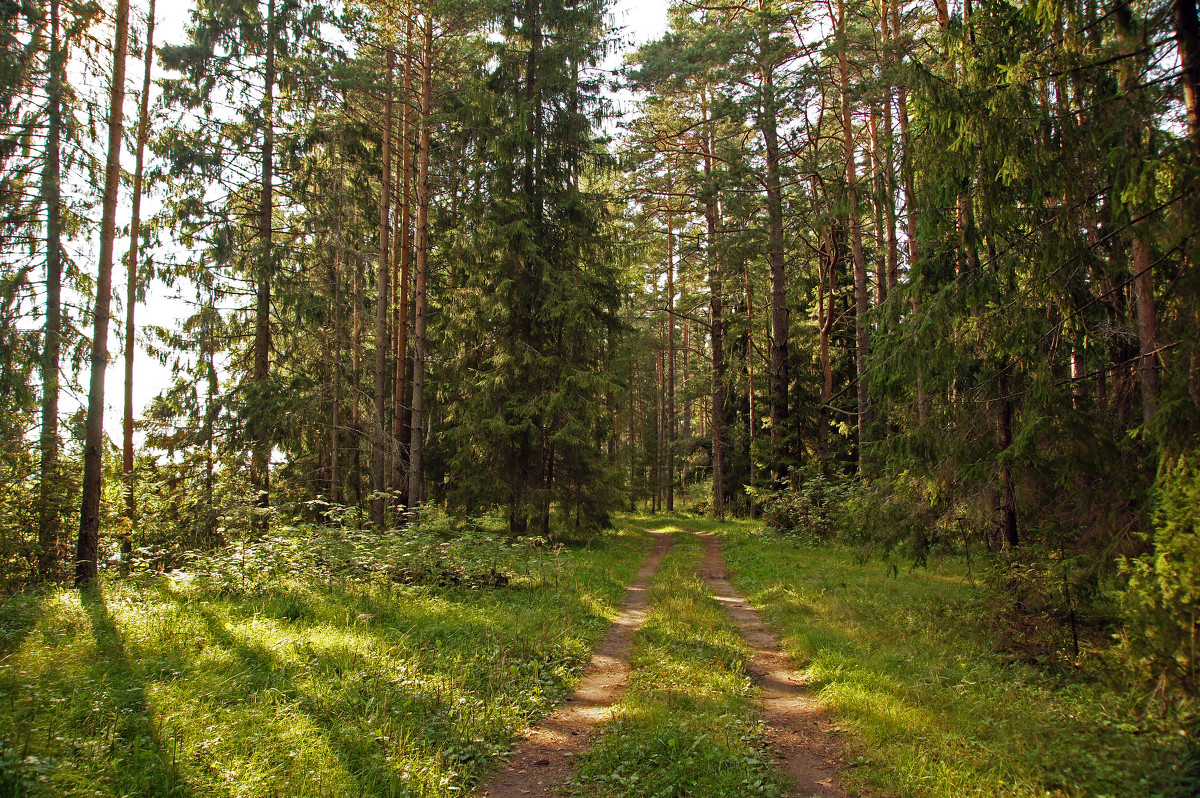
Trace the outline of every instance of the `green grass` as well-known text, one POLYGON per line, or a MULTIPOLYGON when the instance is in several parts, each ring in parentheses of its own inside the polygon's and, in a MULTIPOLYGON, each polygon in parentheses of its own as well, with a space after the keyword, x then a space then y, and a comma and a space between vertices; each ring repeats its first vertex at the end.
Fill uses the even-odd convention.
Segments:
POLYGON ((1139 718, 1136 697, 1080 675, 1055 675, 1027 665, 1007 663, 973 618, 976 592, 955 562, 934 563, 929 570, 901 571, 893 577, 884 563, 857 564, 848 551, 805 548, 777 536, 749 534, 743 530, 727 533, 725 555, 737 586, 782 634, 784 647, 802 667, 849 741, 853 766, 844 779, 855 787, 871 786, 898 796, 1152 796, 1176 794, 1179 732, 1139 718))
POLYGON ((593 645, 611 621, 627 584, 650 545, 645 535, 629 532, 606 535, 584 549, 513 546, 498 538, 466 535, 467 544, 311 530, 290 531, 243 554, 236 549, 198 559, 182 574, 107 581, 93 592, 54 591, 19 594, 0 606, 0 796, 458 796, 487 774, 519 729, 540 717, 572 689, 593 645), (468 577, 495 569, 512 577, 506 588, 482 587, 468 577), (422 573, 441 586, 401 584, 422 573))
MULTIPOLYGON (((583 755, 571 790, 575 796, 619 796, 732 798, 781 795, 780 785, 766 754, 759 716, 753 701, 754 690, 741 665, 748 654, 747 646, 695 572, 704 547, 696 535, 675 531, 676 545, 663 561, 649 596, 649 612, 645 623, 635 636, 631 663, 634 668, 629 689, 615 710, 615 719, 603 728, 594 747, 583 755)), ((664 528, 662 521, 630 518, 629 523, 664 528)))

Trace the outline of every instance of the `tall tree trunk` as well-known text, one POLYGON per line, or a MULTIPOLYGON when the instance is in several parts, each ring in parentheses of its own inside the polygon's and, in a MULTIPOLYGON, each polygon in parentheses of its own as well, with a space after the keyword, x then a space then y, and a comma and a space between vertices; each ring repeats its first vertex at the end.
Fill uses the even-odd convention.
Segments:
MULTIPOLYGON (((756 389, 754 367, 754 356, 755 350, 753 292, 748 259, 743 264, 744 291, 745 291, 747 319, 747 346, 746 369, 748 384, 748 427, 749 443, 751 451, 750 474, 751 487, 755 487, 754 441, 756 434, 756 389)), ((754 502, 751 498, 751 516, 754 517, 754 502)))
POLYGON ((216 525, 217 519, 214 501, 215 477, 215 423, 218 411, 216 399, 218 388, 218 377, 215 365, 215 348, 213 321, 216 311, 215 288, 209 298, 208 316, 204 329, 205 340, 204 344, 206 365, 206 379, 207 387, 204 426, 204 434, 206 451, 205 474, 205 541, 207 546, 212 547, 219 544, 216 525))
POLYGON ((1149 424, 1157 411, 1160 386, 1157 347, 1157 318, 1150 248, 1143 231, 1135 224, 1133 238, 1133 262, 1134 274, 1133 283, 1139 344, 1138 371, 1141 388, 1144 424, 1149 424))
POLYGON ((668 314, 666 420, 667 425, 665 440, 666 468, 666 506, 668 512, 674 512, 674 469, 676 434, 675 401, 675 300, 673 212, 668 208, 667 217, 668 260, 667 303, 668 314))
MULTIPOLYGON (((399 211, 399 242, 397 246, 399 258, 399 271, 397 277, 398 310, 394 326, 396 339, 395 376, 393 403, 393 431, 396 441, 405 441, 404 434, 406 427, 406 396, 408 345, 408 317, 411 246, 410 228, 411 190, 411 143, 410 130, 412 91, 412 46, 413 22, 410 14, 406 23, 403 98, 399 127, 401 138, 401 199, 399 211)), ((397 455, 393 475, 393 487, 398 505, 401 509, 406 505, 405 460, 405 446, 397 455)))
POLYGON ((274 270, 273 229, 274 92, 276 79, 275 46, 276 29, 275 0, 268 0, 267 17, 267 36, 264 77, 263 126, 259 220, 260 261, 258 265, 255 318, 254 361, 253 380, 257 388, 257 407, 254 412, 253 448, 250 475, 251 486, 255 494, 256 511, 253 516, 252 529, 257 534, 265 533, 269 527, 271 437, 265 408, 261 407, 269 378, 271 341, 270 319, 271 297, 271 283, 274 270))
POLYGON ((361 465, 362 443, 363 438, 361 423, 361 381, 363 317, 364 304, 363 297, 363 287, 365 280, 363 272, 363 260, 361 254, 356 252, 352 289, 353 296, 352 315, 352 347, 351 358, 352 386, 351 421, 353 429, 352 484, 355 497, 355 508, 362 509, 362 482, 361 465))
POLYGON ((1192 146, 1192 163, 1200 163, 1200 17, 1195 0, 1172 0, 1177 44, 1181 66, 1180 78, 1182 83, 1187 115, 1188 130, 1192 146))
POLYGON ((777 104, 772 70, 763 66, 763 107, 760 126, 764 141, 766 168, 766 185, 768 220, 768 257, 770 268, 771 302, 771 338, 770 411, 772 447, 772 474, 775 487, 779 487, 786 475, 787 448, 788 392, 789 383, 788 360, 789 317, 786 299, 786 277, 784 243, 782 186, 778 137, 777 104))
MULTIPOLYGON (((1016 497, 1011 464, 1004 460, 1000 466, 1000 512, 1001 530, 1005 547, 1010 548, 1017 546, 1019 542, 1018 535, 1016 497)), ((999 395, 997 411, 997 419, 998 447, 1001 457, 1012 444, 1012 407, 1008 392, 1007 380, 1002 375, 998 380, 999 395)))
POLYGON ((128 0, 118 0, 116 11, 112 77, 108 119, 109 135, 100 237, 100 251, 93 320, 90 385, 86 427, 81 515, 76 554, 75 582, 78 587, 87 586, 98 577, 98 552, 103 466, 104 433, 103 428, 105 373, 108 360, 107 338, 110 320, 113 257, 120 172, 120 156, 124 125, 123 113, 129 9, 128 0))
POLYGON ((416 184, 417 215, 416 226, 412 396, 412 411, 408 495, 408 507, 413 509, 419 504, 423 485, 423 452, 425 419, 424 404, 426 336, 426 287, 429 239, 429 222, 428 215, 430 200, 429 170, 430 164, 433 46, 433 20, 427 13, 424 20, 420 94, 419 99, 419 131, 416 184))
POLYGON ((379 240, 379 255, 377 275, 376 334, 371 513, 372 523, 377 530, 385 528, 386 492, 386 455, 387 443, 385 409, 388 384, 387 369, 387 355, 390 347, 388 325, 389 304, 391 149, 392 115, 392 83, 394 68, 394 53, 389 46, 386 55, 386 79, 382 153, 382 169, 380 185, 379 240))
MULTIPOLYGON (((912 279, 912 270, 920 257, 920 243, 918 233, 918 218, 916 208, 916 195, 914 187, 914 167, 912 161, 909 134, 909 120, 907 102, 907 90, 903 83, 897 87, 897 109, 902 153, 901 170, 902 175, 908 249, 908 260, 910 272, 910 284, 912 279)), ((918 424, 923 427, 927 422, 929 414, 929 406, 928 395, 924 385, 924 377, 918 362, 918 372, 916 382, 918 424)), ((892 30, 898 33, 901 29, 898 8, 900 2, 891 2, 892 30)), ((914 298, 913 303, 913 314, 919 313, 921 304, 914 298)))
MULTIPOLYGON (((898 266, 899 262, 896 209, 896 196, 897 192, 894 145, 893 112, 894 86, 890 80, 886 83, 882 105, 882 152, 885 199, 884 205, 887 227, 887 287, 889 291, 895 288, 898 281, 898 266)), ((894 69, 895 54, 889 17, 889 7, 895 5, 899 0, 881 0, 881 26, 885 55, 885 69, 894 69)), ((880 301, 885 297, 881 293, 880 301)))
MULTIPOLYGON (((656 354, 656 429, 655 470, 655 498, 653 507, 656 512, 662 509, 665 483, 665 465, 664 461, 665 441, 665 398, 664 353, 661 348, 656 354)), ((662 338, 660 329, 660 343, 662 338)))
POLYGON ((851 234, 851 248, 854 268, 856 347, 855 353, 858 407, 857 423, 859 464, 862 469, 863 449, 870 422, 870 394, 866 366, 869 353, 869 329, 865 320, 869 309, 865 256, 863 251, 861 223, 858 210, 858 198, 853 125, 849 95, 849 81, 848 58, 845 50, 844 1, 838 0, 838 29, 843 42, 838 54, 842 125, 845 156, 845 175, 850 208, 848 222, 851 234))
POLYGON ((703 166, 705 178, 704 210, 706 226, 706 252, 710 301, 711 392, 710 407, 713 511, 717 518, 723 520, 725 515, 725 467, 724 384, 723 319, 723 279, 718 231, 718 200, 713 171, 713 150, 715 146, 715 136, 706 98, 703 107, 706 123, 703 137, 703 166))
POLYGON ((881 304, 886 300, 888 293, 888 274, 886 230, 884 205, 885 201, 885 193, 883 176, 884 166, 880 136, 881 122, 881 110, 873 104, 870 110, 868 135, 870 150, 870 165, 872 170, 870 180, 874 220, 874 231, 876 254, 876 292, 877 304, 881 304))
POLYGON ((144 153, 148 137, 149 115, 149 98, 154 52, 153 47, 156 0, 150 0, 144 56, 144 73, 140 103, 135 156, 135 165, 130 232, 130 243, 127 259, 127 278, 124 383, 123 448, 123 473, 125 485, 125 511, 127 523, 121 534, 121 568, 124 573, 128 573, 132 549, 131 533, 136 517, 136 502, 134 490, 133 402, 135 340, 135 313, 138 276, 141 216, 140 212, 144 172, 144 153))
POLYGON ((59 535, 61 525, 58 420, 61 343, 62 219, 61 163, 62 101, 65 66, 64 48, 61 41, 59 0, 50 0, 50 39, 48 97, 48 123, 42 191, 46 212, 46 302, 41 369, 42 390, 40 444, 38 562, 38 579, 44 581, 55 578, 58 565, 59 535))
POLYGON ((330 275, 331 281, 332 313, 334 342, 331 373, 332 385, 332 396, 330 442, 330 501, 336 504, 341 502, 340 439, 340 427, 342 367, 342 323, 341 308, 342 302, 340 278, 343 259, 342 237, 339 223, 335 252, 330 275))
MULTIPOLYGON (((1139 208, 1145 204, 1135 201, 1128 206, 1133 252, 1133 289, 1139 345, 1137 368, 1142 397, 1143 422, 1148 425, 1157 411, 1160 387, 1157 346, 1157 315, 1154 291, 1153 262, 1150 245, 1144 223, 1136 220, 1139 208)), ((1133 21, 1122 16, 1118 18, 1118 34, 1121 44, 1127 55, 1121 66, 1121 87, 1126 96, 1128 111, 1132 118, 1127 124, 1126 145, 1129 155, 1141 161, 1145 159, 1139 103, 1139 83, 1132 54, 1136 53, 1141 44, 1133 28, 1133 21)), ((1176 15, 1181 12, 1176 5, 1176 15)))
MULTIPOLYGON (((821 228, 821 245, 818 254, 818 314, 819 356, 822 372, 821 406, 818 413, 817 448, 821 463, 827 462, 830 425, 830 404, 833 394, 833 374, 829 345, 833 325, 837 286, 836 268, 839 260, 839 251, 836 233, 831 223, 821 228)), ((817 180, 814 175, 811 182, 814 197, 819 196, 817 180)))

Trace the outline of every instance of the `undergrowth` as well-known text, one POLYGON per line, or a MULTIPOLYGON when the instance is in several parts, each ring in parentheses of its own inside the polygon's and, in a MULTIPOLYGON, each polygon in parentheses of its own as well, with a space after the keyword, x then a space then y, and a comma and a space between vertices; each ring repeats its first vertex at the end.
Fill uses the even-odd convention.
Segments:
POLYGON ((540 717, 571 690, 592 646, 614 615, 626 584, 649 545, 643 534, 620 533, 601 536, 586 547, 553 547, 478 532, 447 540, 425 533, 360 533, 312 527, 283 529, 276 536, 208 555, 193 555, 181 571, 103 582, 98 590, 19 593, 0 606, 0 796, 454 796, 472 787, 508 749, 516 731, 540 717))
POLYGON ((649 611, 645 623, 635 635, 631 663, 633 670, 629 689, 615 711, 615 719, 603 728, 595 746, 583 755, 571 791, 573 795, 612 798, 701 796, 708 798, 776 797, 783 791, 770 763, 750 681, 742 666, 750 651, 695 571, 704 546, 694 534, 674 532, 677 544, 662 562, 649 596, 649 611))

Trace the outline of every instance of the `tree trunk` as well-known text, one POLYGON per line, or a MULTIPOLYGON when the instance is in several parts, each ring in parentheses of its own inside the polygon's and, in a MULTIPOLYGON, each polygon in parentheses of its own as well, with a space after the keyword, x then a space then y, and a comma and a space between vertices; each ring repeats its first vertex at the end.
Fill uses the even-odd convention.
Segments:
POLYGON ((788 349, 789 323, 786 299, 786 277, 784 243, 782 190, 776 102, 773 75, 769 68, 763 67, 763 109, 760 126, 764 141, 767 176, 766 185, 768 220, 768 258, 770 266, 771 301, 771 338, 770 411, 772 447, 772 475, 775 488, 780 488, 786 475, 786 462, 788 458, 787 430, 789 374, 788 369, 788 349))
MULTIPOLYGON (((892 108, 894 87, 889 81, 885 88, 882 106, 882 144, 881 148, 885 194, 884 205, 887 226, 886 230, 887 242, 887 287, 889 291, 895 288, 898 281, 898 245, 896 207, 895 199, 897 190, 894 152, 892 108)), ((892 42, 892 31, 889 22, 889 0, 882 0, 881 9, 881 26, 883 42, 885 50, 885 67, 891 69, 896 56, 892 42)), ((890 6, 894 6, 899 0, 891 0, 890 6)), ((880 301, 884 299, 884 294, 880 294, 880 301)))
MULTIPOLYGON (((1001 530, 1005 547, 1009 549, 1018 545, 1017 509, 1011 464, 1005 460, 1000 466, 1000 510, 1001 530)), ((999 395, 997 412, 998 428, 998 450, 1002 458, 1012 442, 1012 407, 1008 392, 1007 380, 1003 377, 998 378, 999 395)))
MULTIPOLYGON (((920 245, 918 233, 918 218, 916 210, 916 196, 914 188, 914 170, 911 158, 909 134, 909 119, 907 107, 907 89, 902 85, 897 87, 897 106, 902 155, 901 171, 902 175, 908 247, 908 258, 910 274, 909 280, 912 281, 912 270, 920 257, 920 245)), ((916 380, 917 406, 918 424, 923 427, 928 422, 929 410, 928 395, 924 386, 924 378, 918 362, 918 372, 916 380)), ((900 32, 899 2, 891 2, 892 30, 900 32)), ((913 303, 913 314, 920 313, 920 303, 914 298, 913 303)))
POLYGON ((1188 130, 1192 146, 1192 159, 1194 164, 1200 163, 1200 21, 1195 0, 1173 0, 1173 7, 1176 39, 1181 65, 1180 77, 1183 88, 1187 116, 1188 130))
POLYGON ((674 468, 676 435, 675 400, 675 306, 674 253, 673 214, 668 208, 667 221, 668 278, 667 285, 668 331, 667 344, 666 434, 665 439, 666 473, 666 506, 668 512, 674 512, 674 468))
POLYGON ((1149 424, 1157 411, 1160 386, 1157 349, 1157 320, 1151 254, 1143 232, 1135 225, 1133 240, 1133 262, 1134 274, 1133 283, 1139 344, 1138 371, 1141 388, 1144 424, 1149 424))
POLYGON ((50 0, 50 41, 48 98, 48 125, 42 187, 43 201, 46 207, 46 303, 41 370, 42 391, 41 404, 38 558, 38 578, 42 581, 54 579, 57 570, 61 518, 59 502, 61 495, 59 468, 58 410, 61 346, 62 218, 61 165, 62 97, 65 66, 64 49, 60 40, 60 0, 50 0))
POLYGON ((353 383, 353 393, 351 405, 351 414, 353 441, 352 483, 355 496, 355 508, 362 509, 362 485, 361 462, 362 447, 361 408, 361 377, 363 314, 364 304, 363 297, 364 273, 361 253, 356 253, 353 277, 352 336, 351 370, 353 383))
POLYGON ((253 517, 252 530, 257 534, 265 533, 269 527, 268 512, 269 506, 271 437, 269 433, 267 414, 262 406, 269 377, 271 338, 270 322, 271 284, 274 268, 273 233, 274 86, 276 78, 275 49, 275 0, 268 0, 263 112, 263 134, 259 220, 260 260, 258 267, 255 318, 254 363, 253 380, 257 388, 256 401, 261 405, 254 410, 253 448, 250 475, 251 486, 254 491, 256 510, 253 517))
MULTIPOLYGON (((756 390, 754 370, 754 355, 755 351, 754 332, 753 292, 748 259, 743 264, 743 272, 747 319, 747 346, 746 369, 748 385, 748 426, 749 446, 751 451, 750 472, 750 482, 752 489, 756 484, 756 468, 754 462, 754 440, 756 436, 756 390)), ((752 518, 755 514, 753 497, 751 503, 750 514, 752 518)))
POLYGON ((334 343, 331 368, 332 390, 330 445, 330 501, 336 504, 341 502, 340 444, 341 381, 342 331, 341 307, 342 303, 340 276, 343 260, 343 253, 340 224, 335 245, 335 253, 331 269, 331 280, 332 312, 334 343))
POLYGON ((417 214, 415 250, 415 272, 412 397, 412 411, 408 495, 408 508, 416 508, 420 501, 423 482, 423 454, 425 418, 424 405, 426 336, 426 286, 429 240, 429 221, 428 216, 430 201, 429 170, 430 164, 433 46, 433 20, 427 13, 424 19, 423 44, 419 106, 419 132, 416 185, 417 214))
POLYGON ((873 104, 870 110, 868 135, 870 150, 870 165, 872 170, 870 180, 873 210, 876 256, 876 273, 875 277, 877 305, 885 302, 888 294, 888 274, 886 230, 884 206, 885 196, 883 173, 884 168, 880 136, 881 124, 881 110, 873 104))
POLYGON ((718 200, 713 172, 713 153, 715 137, 706 102, 703 109, 706 119, 706 126, 703 137, 703 165, 705 180, 706 257, 708 262, 708 275, 710 302, 711 394, 710 406, 713 509, 717 518, 723 520, 725 516, 725 474, 724 467, 725 445, 724 409, 723 296, 723 279, 719 246, 717 241, 718 229, 718 200))
POLYGON ((144 152, 148 137, 149 113, 149 97, 154 53, 153 46, 155 23, 155 0, 150 0, 144 58, 144 73, 140 103, 135 156, 135 168, 130 229, 130 243, 127 259, 127 278, 124 385, 123 450, 123 473, 125 485, 125 510, 127 523, 121 534, 121 567, 123 573, 128 573, 132 549, 131 533, 136 517, 136 502, 134 490, 133 401, 135 341, 135 315, 138 275, 141 217, 140 213, 144 168, 144 152))
MULTIPOLYGON (((863 448, 870 422, 870 394, 866 366, 869 353, 869 329, 865 321, 869 308, 867 289, 867 276, 858 206, 857 178, 849 90, 848 62, 844 41, 839 53, 839 72, 843 136, 845 156, 845 174, 850 208, 848 222, 851 233, 851 248, 854 268, 856 347, 855 356, 857 383, 858 413, 857 418, 859 467, 862 468, 863 448)), ((839 33, 844 39, 844 1, 838 0, 838 21, 839 33)))
POLYGON ((120 156, 123 134, 123 110, 129 10, 128 0, 118 0, 115 16, 112 77, 108 118, 109 135, 100 236, 100 251, 93 320, 90 385, 87 415, 81 516, 76 555, 75 583, 77 587, 86 587, 98 577, 98 549, 103 468, 104 433, 103 428, 105 373, 108 360, 107 336, 109 327, 112 289, 112 274, 118 194, 120 182, 120 156))
POLYGON ((392 83, 394 68, 394 54, 389 46, 386 55, 386 81, 384 109, 379 224, 379 256, 377 274, 376 333, 371 518, 375 529, 381 530, 385 527, 386 493, 387 489, 386 472, 386 423, 385 412, 388 383, 387 366, 389 344, 388 317, 389 312, 390 234, 391 136, 392 122, 392 83))
MULTIPOLYGON (((833 374, 829 345, 833 325, 837 286, 836 268, 839 258, 839 251, 836 233, 831 224, 822 227, 821 245, 818 255, 818 313, 819 355, 822 371, 821 405, 818 414, 817 447, 821 463, 827 462, 829 453, 828 448, 830 425, 830 404, 833 394, 833 374)), ((814 198, 819 196, 816 176, 811 181, 814 198)))
MULTIPOLYGON (((411 254, 410 217, 412 184, 410 130, 412 91, 412 43, 413 25, 411 15, 406 24, 403 100, 400 125, 401 139, 401 199, 398 247, 400 266, 396 290, 399 296, 395 331, 397 340, 396 349, 395 382, 393 402, 394 424, 394 436, 397 441, 403 441, 406 427, 406 391, 408 347, 408 315, 411 254)), ((403 453, 398 453, 393 476, 393 487, 396 493, 396 501, 401 509, 406 505, 406 486, 403 465, 405 458, 403 453)))

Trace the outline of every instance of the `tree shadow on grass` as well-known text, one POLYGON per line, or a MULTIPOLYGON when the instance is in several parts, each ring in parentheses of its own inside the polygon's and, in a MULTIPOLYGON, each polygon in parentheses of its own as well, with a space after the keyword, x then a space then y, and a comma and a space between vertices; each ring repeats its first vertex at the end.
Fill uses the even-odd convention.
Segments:
POLYGON ((146 680, 126 654, 123 641, 99 587, 80 591, 81 605, 90 619, 97 652, 91 671, 106 685, 102 712, 109 718, 93 719, 92 723, 112 723, 108 776, 123 796, 144 796, 148 798, 187 798, 191 792, 186 782, 180 778, 171 749, 163 740, 147 698, 146 680))
POLYGON ((0 667, 19 649, 26 638, 37 626, 44 613, 44 603, 47 597, 46 590, 31 590, 15 594, 0 604, 0 667))

